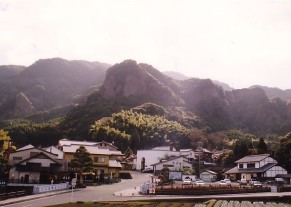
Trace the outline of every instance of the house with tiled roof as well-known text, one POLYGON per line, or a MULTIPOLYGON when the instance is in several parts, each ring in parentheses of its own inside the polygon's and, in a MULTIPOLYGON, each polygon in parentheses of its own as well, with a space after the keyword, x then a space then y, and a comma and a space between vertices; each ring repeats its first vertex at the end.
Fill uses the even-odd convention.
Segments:
POLYGON ((159 162, 152 164, 153 168, 155 174, 159 174, 163 168, 167 168, 171 171, 183 171, 186 167, 188 170, 192 170, 192 164, 188 161, 189 160, 182 155, 181 156, 173 157, 169 159, 159 162))
POLYGON ((64 173, 68 171, 68 167, 67 163, 65 159, 59 157, 59 155, 49 151, 45 149, 37 148, 32 145, 28 145, 21 148, 10 154, 9 159, 9 164, 11 167, 9 173, 9 178, 10 182, 23 183, 50 183, 52 179, 56 182, 61 180, 64 173))
POLYGON ((74 140, 64 139, 60 139, 59 142, 58 146, 61 150, 63 146, 69 146, 73 145, 84 146, 93 146, 98 147, 104 149, 108 149, 112 151, 117 151, 118 149, 113 143, 109 143, 104 141, 99 142, 83 141, 74 140))
POLYGON ((119 172, 122 168, 121 161, 124 156, 121 151, 118 151, 116 146, 111 143, 104 142, 97 142, 79 141, 63 139, 59 141, 58 148, 64 152, 64 158, 70 163, 73 157, 77 150, 80 146, 84 146, 87 151, 90 155, 93 161, 93 173, 101 182, 110 178, 119 178, 119 172))
POLYGON ((225 175, 233 180, 237 180, 244 179, 249 180, 253 178, 264 181, 264 180, 268 180, 273 179, 279 174, 287 174, 286 170, 280 166, 278 166, 278 162, 274 159, 268 154, 260 154, 258 155, 254 155, 246 156, 236 161, 236 166, 233 168, 225 172, 225 175))

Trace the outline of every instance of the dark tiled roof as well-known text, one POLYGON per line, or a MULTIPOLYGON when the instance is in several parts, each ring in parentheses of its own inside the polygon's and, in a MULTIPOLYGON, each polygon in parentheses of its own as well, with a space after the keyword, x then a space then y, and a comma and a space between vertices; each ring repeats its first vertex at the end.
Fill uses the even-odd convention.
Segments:
POLYGON ((274 177, 279 178, 291 178, 291 174, 278 174, 274 177))
POLYGON ((270 156, 269 154, 261 154, 259 155, 254 155, 246 156, 236 161, 235 163, 242 163, 253 162, 257 162, 262 160, 270 156))
POLYGON ((230 174, 245 173, 260 173, 264 172, 272 167, 276 165, 276 163, 269 163, 260 168, 249 168, 239 169, 236 167, 233 168, 225 172, 226 174, 230 174))

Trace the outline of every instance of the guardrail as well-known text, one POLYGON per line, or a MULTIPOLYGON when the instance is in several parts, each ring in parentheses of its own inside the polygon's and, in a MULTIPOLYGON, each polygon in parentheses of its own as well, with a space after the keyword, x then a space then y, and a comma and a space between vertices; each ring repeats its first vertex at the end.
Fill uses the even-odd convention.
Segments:
POLYGON ((55 184, 41 185, 35 185, 33 189, 33 194, 37 194, 47 192, 55 191, 60 190, 69 189, 69 184, 68 182, 66 183, 55 184))

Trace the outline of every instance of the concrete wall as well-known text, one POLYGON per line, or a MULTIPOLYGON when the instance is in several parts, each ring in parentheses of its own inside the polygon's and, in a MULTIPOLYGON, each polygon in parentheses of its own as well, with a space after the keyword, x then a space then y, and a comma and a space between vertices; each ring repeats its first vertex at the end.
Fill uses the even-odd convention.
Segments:
POLYGON ((33 189, 33 194, 38 194, 48 192, 67 189, 69 188, 69 183, 60 183, 62 184, 58 184, 42 185, 35 185, 33 189))

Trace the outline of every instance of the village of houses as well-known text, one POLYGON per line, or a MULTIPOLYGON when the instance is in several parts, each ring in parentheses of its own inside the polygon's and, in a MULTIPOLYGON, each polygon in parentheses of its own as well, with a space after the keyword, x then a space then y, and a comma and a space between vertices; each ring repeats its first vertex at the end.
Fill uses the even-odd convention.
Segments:
POLYGON ((268 154, 253 155, 244 157, 236 161, 233 168, 225 169, 215 164, 215 159, 223 152, 219 151, 212 151, 203 148, 201 143, 196 149, 182 149, 178 151, 172 146, 164 146, 156 147, 152 149, 138 150, 136 154, 121 153, 113 143, 109 143, 104 141, 100 142, 76 141, 65 139, 61 139, 57 146, 53 146, 45 148, 38 148, 31 145, 28 145, 18 149, 9 155, 9 163, 11 167, 9 173, 9 185, 18 184, 49 184, 53 185, 61 183, 70 183, 73 178, 80 179, 79 175, 70 169, 70 163, 77 150, 82 146, 86 149, 93 161, 94 169, 90 172, 84 173, 84 185, 98 185, 104 183, 109 183, 118 182, 121 178, 125 178, 126 172, 134 171, 152 173, 153 177, 158 178, 164 168, 168 169, 168 179, 183 183, 186 177, 191 179, 191 183, 197 180, 207 183, 214 183, 226 178, 234 182, 244 180, 248 182, 251 180, 256 179, 264 183, 278 179, 286 184, 290 184, 290 175, 285 169, 278 165, 277 161, 268 154), (197 169, 194 169, 195 165, 197 169))

